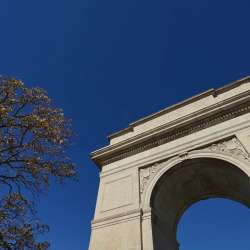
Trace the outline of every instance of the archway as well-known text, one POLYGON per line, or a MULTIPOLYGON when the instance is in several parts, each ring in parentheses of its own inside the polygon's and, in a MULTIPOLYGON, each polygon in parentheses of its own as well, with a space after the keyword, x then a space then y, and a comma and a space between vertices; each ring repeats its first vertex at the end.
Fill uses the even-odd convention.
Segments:
POLYGON ((246 206, 238 202, 222 198, 212 198, 210 199, 200 201, 194 204, 184 212, 178 224, 177 231, 177 238, 180 245, 180 250, 249 250, 250 211, 246 206))
POLYGON ((152 229, 154 250, 177 250, 179 245, 176 239, 176 232, 178 223, 182 215, 186 209, 196 202, 205 199, 213 197, 221 197, 237 201, 249 207, 250 207, 250 178, 241 170, 236 166, 231 163, 222 160, 211 158, 196 158, 192 159, 188 159, 179 163, 164 173, 155 185, 152 193, 150 203, 152 210, 152 229))

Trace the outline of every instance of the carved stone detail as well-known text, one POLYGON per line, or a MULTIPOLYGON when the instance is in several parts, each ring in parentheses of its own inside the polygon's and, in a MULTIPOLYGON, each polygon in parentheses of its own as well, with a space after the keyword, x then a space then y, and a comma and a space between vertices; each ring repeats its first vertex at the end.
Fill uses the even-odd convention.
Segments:
POLYGON ((163 168, 165 162, 161 163, 156 163, 146 168, 140 169, 140 193, 142 194, 144 190, 147 185, 147 184, 156 174, 159 170, 163 168))
POLYGON ((250 161, 250 155, 245 149, 241 143, 238 138, 234 137, 233 138, 217 143, 215 143, 203 149, 205 149, 214 152, 216 152, 228 154, 234 157, 239 159, 244 160, 250 161))
MULTIPOLYGON (((245 149, 241 143, 238 138, 234 137, 217 143, 214 143, 199 149, 199 151, 201 150, 214 152, 226 154, 234 157, 241 160, 246 160, 250 162, 250 155, 245 149)), ((156 163, 146 168, 144 168, 140 169, 140 192, 142 195, 147 185, 153 178, 159 170, 163 168, 166 162, 166 161, 160 163, 156 163)), ((184 153, 179 155, 178 157, 183 160, 188 159, 188 152, 184 152, 184 153)), ((189 151, 192 152, 197 151, 197 149, 196 149, 189 151)))
POLYGON ((111 156, 113 157, 108 156, 100 160, 99 163, 101 165, 106 165, 111 163, 125 158, 139 153, 164 144, 169 142, 191 134, 201 130, 218 124, 229 120, 250 112, 250 102, 246 102, 238 106, 222 112, 200 120, 187 125, 182 126, 175 130, 167 132, 141 143, 139 143, 128 149, 121 150, 111 156))

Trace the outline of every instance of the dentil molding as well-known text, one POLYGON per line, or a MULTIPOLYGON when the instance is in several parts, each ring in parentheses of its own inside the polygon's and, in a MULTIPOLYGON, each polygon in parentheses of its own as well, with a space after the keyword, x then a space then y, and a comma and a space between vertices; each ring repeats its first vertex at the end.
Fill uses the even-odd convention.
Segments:
POLYGON ((98 160, 99 164, 103 166, 139 153, 175 140, 180 138, 210 127, 218 124, 232 119, 240 116, 250 112, 250 102, 248 101, 235 107, 224 110, 218 113, 216 113, 208 117, 193 122, 189 124, 183 125, 159 135, 144 141, 140 143, 136 144, 129 148, 120 150, 112 154, 112 156, 108 156, 98 160))

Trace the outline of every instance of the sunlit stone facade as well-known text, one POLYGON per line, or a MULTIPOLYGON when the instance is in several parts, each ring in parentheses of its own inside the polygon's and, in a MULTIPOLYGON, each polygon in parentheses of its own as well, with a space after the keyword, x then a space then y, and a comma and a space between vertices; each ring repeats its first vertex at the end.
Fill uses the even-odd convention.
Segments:
POLYGON ((100 168, 100 183, 95 213, 92 223, 92 229, 89 250, 176 250, 180 247, 176 239, 176 230, 180 217, 188 207, 199 200, 214 197, 224 197, 238 201, 250 207, 250 76, 218 89, 213 89, 151 115, 129 125, 129 127, 110 136, 110 145, 92 153, 91 157, 100 168))

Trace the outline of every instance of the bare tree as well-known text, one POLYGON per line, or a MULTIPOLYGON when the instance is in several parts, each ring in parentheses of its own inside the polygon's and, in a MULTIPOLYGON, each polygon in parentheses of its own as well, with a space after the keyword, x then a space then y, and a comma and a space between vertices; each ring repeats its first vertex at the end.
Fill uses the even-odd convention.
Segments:
POLYGON ((70 121, 65 118, 62 110, 53 107, 50 99, 45 91, 39 88, 28 88, 19 80, 12 78, 8 78, 0 77, 0 249, 29 250, 44 250, 50 246, 47 242, 41 243, 37 243, 35 237, 37 233, 42 233, 47 231, 48 227, 36 220, 36 213, 33 201, 27 193, 31 193, 34 197, 41 192, 47 190, 52 179, 56 179, 60 181, 74 178, 76 174, 74 167, 70 159, 66 156, 65 151, 71 139, 73 134, 70 121))

